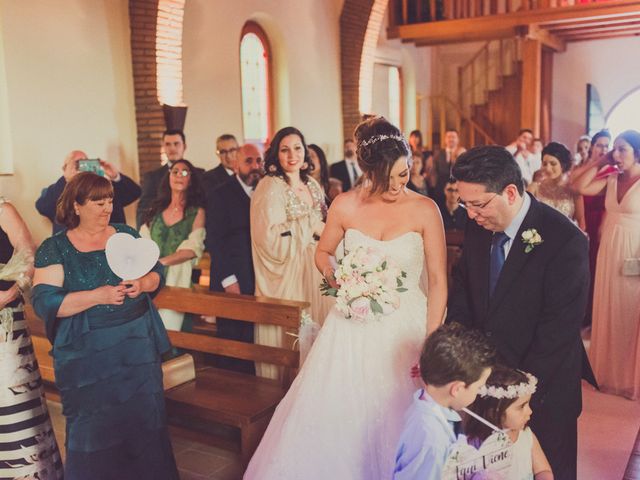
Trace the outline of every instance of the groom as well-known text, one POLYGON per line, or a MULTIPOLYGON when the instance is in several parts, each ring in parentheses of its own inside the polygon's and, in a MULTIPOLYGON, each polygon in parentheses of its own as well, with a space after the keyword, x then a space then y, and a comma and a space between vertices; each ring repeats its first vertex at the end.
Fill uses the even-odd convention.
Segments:
POLYGON ((572 222, 559 212, 537 201, 524 191, 521 172, 513 157, 505 148, 497 146, 475 147, 460 156, 453 168, 452 175, 457 181, 460 202, 473 222, 467 222, 463 253, 449 300, 447 321, 454 321, 482 330, 494 343, 504 362, 511 366, 534 374, 539 380, 538 389, 531 402, 533 413, 531 424, 551 464, 556 480, 575 480, 577 455, 577 418, 581 411, 581 374, 584 358, 580 330, 586 307, 589 279, 587 238, 572 222))

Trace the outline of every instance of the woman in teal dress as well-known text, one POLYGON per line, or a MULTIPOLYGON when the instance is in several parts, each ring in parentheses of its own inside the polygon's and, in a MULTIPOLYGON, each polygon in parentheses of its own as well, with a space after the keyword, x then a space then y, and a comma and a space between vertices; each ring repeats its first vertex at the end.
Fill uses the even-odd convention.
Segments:
MULTIPOLYGON (((160 248, 160 262, 165 268, 165 285, 188 288, 192 286, 192 270, 199 260, 204 250, 205 228, 204 230, 205 214, 202 205, 202 197, 198 178, 194 173, 194 166, 188 160, 179 160, 174 163, 161 182, 156 199, 144 217, 140 232, 141 236, 154 240, 160 248)), ((159 312, 167 330, 183 330, 184 313, 161 308, 159 312)))
POLYGON ((172 480, 179 479, 167 429, 162 381, 161 354, 171 349, 167 334, 150 297, 162 286, 162 266, 157 263, 152 271, 138 279, 120 279, 109 269, 104 250, 108 238, 116 232, 124 232, 137 237, 137 232, 124 224, 109 224, 112 207, 113 190, 109 181, 92 173, 84 172, 75 176, 66 186, 57 206, 56 220, 67 228, 44 241, 36 253, 33 304, 35 311, 45 323, 48 338, 52 342, 56 384, 60 392, 66 423, 66 453, 65 476, 66 480, 143 480, 172 480))

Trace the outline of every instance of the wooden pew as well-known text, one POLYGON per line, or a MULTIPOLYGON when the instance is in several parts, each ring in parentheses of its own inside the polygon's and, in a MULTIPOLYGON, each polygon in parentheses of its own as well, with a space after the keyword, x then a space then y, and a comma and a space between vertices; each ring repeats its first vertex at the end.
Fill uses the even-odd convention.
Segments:
MULTIPOLYGON (((277 405, 293 380, 299 365, 299 353, 293 349, 294 337, 283 334, 283 347, 272 347, 222 339, 207 335, 169 331, 169 336, 174 347, 193 352, 197 359, 198 353, 215 354, 252 361, 268 363, 282 367, 283 374, 280 380, 272 380, 224 370, 201 364, 197 366, 195 380, 171 389, 165 393, 169 422, 174 430, 189 437, 239 451, 245 464, 249 460, 260 440, 277 405), (226 433, 221 439, 220 432, 226 433)), ((197 314, 283 327, 284 332, 297 335, 302 311, 308 307, 308 303, 211 292, 199 285, 189 289, 166 286, 154 300, 156 307, 197 314)), ((51 347, 45 336, 43 324, 35 315, 31 308, 27 307, 25 312, 43 379, 50 393, 54 387, 53 360, 48 354, 51 347)))

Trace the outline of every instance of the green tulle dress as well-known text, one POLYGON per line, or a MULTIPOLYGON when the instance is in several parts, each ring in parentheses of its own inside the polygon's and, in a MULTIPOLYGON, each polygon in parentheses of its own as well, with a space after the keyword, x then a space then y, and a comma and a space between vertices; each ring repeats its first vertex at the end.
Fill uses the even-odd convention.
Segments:
MULTIPOLYGON (((56 383, 61 395, 63 411, 67 421, 65 476, 66 480, 87 479, 139 479, 170 480, 179 479, 167 431, 160 355, 171 348, 167 334, 148 293, 133 299, 127 297, 123 305, 98 305, 71 317, 57 318, 57 312, 66 294, 73 292, 91 290, 104 285, 117 285, 122 280, 109 269, 104 251, 80 252, 71 244, 64 230, 42 243, 36 254, 35 265, 38 269, 59 263, 64 269, 64 285, 60 287, 43 284, 35 286, 33 301, 35 311, 45 323, 48 337, 52 343, 56 383)), ((125 225, 113 224, 116 231, 139 236, 135 230, 125 225)), ((153 270, 162 275, 162 266, 157 263, 153 270)))

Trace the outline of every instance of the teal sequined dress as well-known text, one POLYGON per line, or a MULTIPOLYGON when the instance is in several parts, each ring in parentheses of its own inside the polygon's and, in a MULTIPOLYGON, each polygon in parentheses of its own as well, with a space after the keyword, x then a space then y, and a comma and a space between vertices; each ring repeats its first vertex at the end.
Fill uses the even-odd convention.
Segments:
MULTIPOLYGON (((98 305, 70 317, 58 318, 57 313, 66 293, 91 290, 106 285, 118 285, 121 280, 109 269, 104 251, 79 252, 72 244, 63 230, 42 243, 36 254, 35 267, 41 268, 56 264, 62 265, 64 270, 64 285, 59 287, 43 284, 34 287, 33 305, 36 312, 45 323, 48 337, 52 343, 56 383, 61 395, 63 411, 67 421, 65 479, 70 480, 144 479, 165 480, 179 479, 167 431, 160 355, 171 348, 168 336, 148 293, 133 299, 126 297, 123 305, 98 305)), ((125 225, 113 224, 116 231, 139 236, 135 230, 125 225)), ((153 270, 162 276, 162 266, 157 263, 153 270)))

